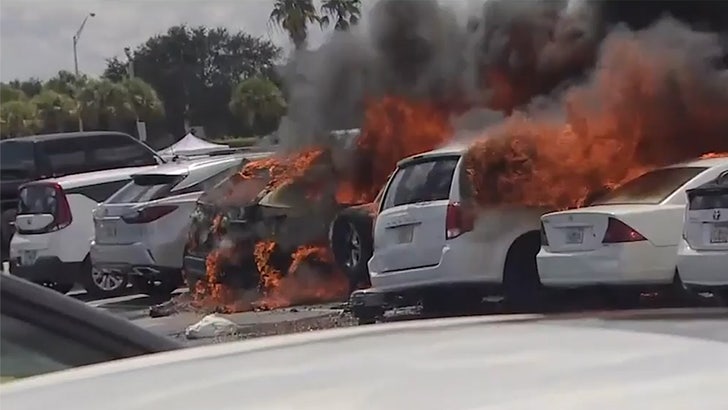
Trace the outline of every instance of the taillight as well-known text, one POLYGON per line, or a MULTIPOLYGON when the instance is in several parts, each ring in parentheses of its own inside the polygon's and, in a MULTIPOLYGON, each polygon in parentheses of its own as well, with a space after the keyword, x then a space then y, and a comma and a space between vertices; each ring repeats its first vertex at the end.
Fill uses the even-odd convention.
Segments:
POLYGON ((449 203, 447 207, 446 220, 446 226, 445 235, 446 239, 453 239, 461 235, 474 229, 474 219, 472 213, 463 207, 461 203, 456 202, 454 203, 449 203))
POLYGON ((122 218, 126 223, 133 224, 149 223, 158 219, 174 211, 178 207, 173 205, 160 205, 158 206, 152 206, 144 208, 129 215, 122 216, 122 218))
POLYGON ((602 243, 619 243, 643 241, 647 239, 645 237, 628 225, 614 218, 608 218, 608 226, 603 239, 602 243))
POLYGON ((541 245, 543 246, 547 246, 549 245, 545 230, 545 228, 543 222, 541 222, 540 227, 540 235, 541 245))

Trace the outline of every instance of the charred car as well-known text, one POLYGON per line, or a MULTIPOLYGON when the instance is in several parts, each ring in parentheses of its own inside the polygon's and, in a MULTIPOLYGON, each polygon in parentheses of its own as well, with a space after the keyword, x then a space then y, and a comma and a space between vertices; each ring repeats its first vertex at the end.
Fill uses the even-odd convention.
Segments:
POLYGON ((336 200, 338 177, 356 138, 359 134, 359 129, 331 132, 332 143, 326 149, 305 152, 295 157, 286 157, 260 161, 214 187, 199 198, 192 222, 184 257, 185 279, 192 292, 200 280, 209 280, 209 274, 215 274, 215 281, 237 289, 249 289, 261 286, 261 267, 256 255, 256 246, 266 243, 272 247, 267 261, 271 268, 285 275, 293 262, 293 254, 303 247, 327 248, 333 260, 329 261, 315 260, 310 262, 332 265, 347 276, 350 290, 366 285, 368 281, 367 263, 372 254, 372 231, 375 204, 343 203, 336 200))

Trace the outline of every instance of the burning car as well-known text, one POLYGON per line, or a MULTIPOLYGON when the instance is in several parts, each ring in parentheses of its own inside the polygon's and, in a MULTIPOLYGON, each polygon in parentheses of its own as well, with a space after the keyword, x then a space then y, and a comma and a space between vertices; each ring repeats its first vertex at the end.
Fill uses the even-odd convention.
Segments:
POLYGON ((252 162, 230 178, 217 185, 199 198, 192 222, 184 257, 185 279, 191 291, 199 293, 206 284, 224 285, 226 289, 263 290, 291 272, 299 270, 302 264, 313 265, 317 274, 327 280, 333 275, 344 273, 346 278, 345 290, 352 290, 368 279, 366 264, 371 254, 372 216, 375 205, 342 202, 335 197, 338 186, 337 175, 341 170, 353 143, 359 135, 358 129, 331 132, 329 148, 304 150, 294 154, 252 162))

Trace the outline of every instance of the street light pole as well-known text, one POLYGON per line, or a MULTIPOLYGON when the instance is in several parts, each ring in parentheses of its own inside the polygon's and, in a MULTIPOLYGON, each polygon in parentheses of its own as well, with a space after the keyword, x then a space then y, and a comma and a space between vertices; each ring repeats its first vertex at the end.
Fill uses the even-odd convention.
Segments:
MULTIPOLYGON (((77 31, 73 37, 73 46, 74 68, 76 80, 77 82, 79 78, 79 72, 77 50, 77 45, 81 34, 90 16, 91 17, 95 17, 95 13, 92 12, 86 15, 77 31)), ((79 131, 83 131, 83 122, 80 112, 78 114, 79 131)))

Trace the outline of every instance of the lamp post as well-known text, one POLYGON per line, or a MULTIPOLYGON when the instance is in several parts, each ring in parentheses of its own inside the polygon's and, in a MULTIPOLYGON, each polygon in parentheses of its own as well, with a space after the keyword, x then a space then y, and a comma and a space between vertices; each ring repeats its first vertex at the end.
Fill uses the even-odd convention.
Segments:
MULTIPOLYGON (((73 37, 73 45, 74 67, 75 71, 76 81, 78 81, 79 77, 78 59, 77 52, 77 45, 81 34, 87 22, 90 17, 95 17, 95 13, 91 12, 87 15, 86 15, 77 31, 73 37)), ((83 131, 83 122, 79 111, 79 120, 78 118, 79 126, 79 131, 83 131)))

